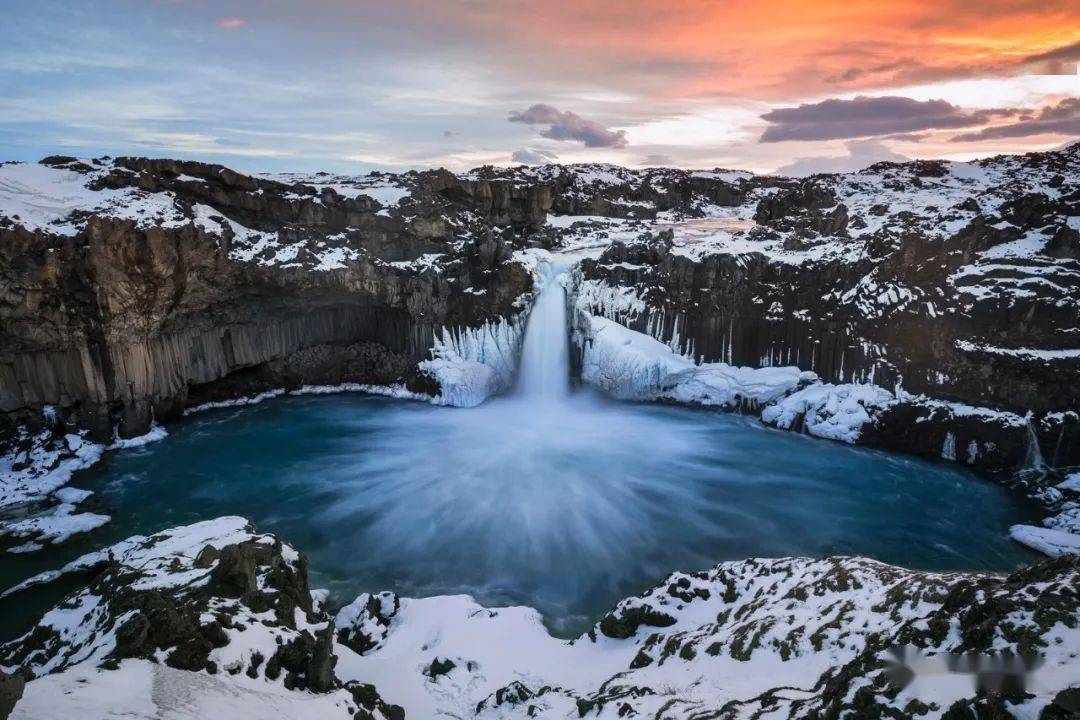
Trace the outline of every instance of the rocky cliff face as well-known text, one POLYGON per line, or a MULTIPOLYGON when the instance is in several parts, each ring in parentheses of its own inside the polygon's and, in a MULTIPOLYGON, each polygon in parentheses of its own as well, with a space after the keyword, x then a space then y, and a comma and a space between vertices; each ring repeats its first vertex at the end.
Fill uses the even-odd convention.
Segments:
MULTIPOLYGON (((1080 462, 1080 347, 1080 268, 1074 247, 1080 239, 1080 145, 1063 151, 969 163, 882 164, 856 174, 792 180, 732 177, 731 206, 721 206, 698 194, 682 214, 663 211, 650 221, 589 220, 562 230, 562 243, 585 245, 593 234, 604 234, 611 245, 581 265, 582 277, 596 299, 591 311, 653 336, 700 361, 752 367, 793 366, 816 373, 825 384, 869 383, 919 396, 1028 416, 1048 463, 1068 465, 1080 462)), ((1029 443, 1028 422, 992 422, 989 432, 938 426, 933 412, 891 409, 876 429, 875 443, 932 456, 943 456, 950 431, 962 450, 971 442, 991 441, 995 447, 974 453, 1004 466, 1019 465, 1029 443)), ((629 184, 620 180, 610 191, 630 196, 629 184)))
MULTIPOLYGON (((246 176, 218 166, 168 160, 48 158, 42 165, 0 165, 0 411, 8 420, 33 421, 48 404, 98 437, 143 433, 153 418, 173 417, 189 404, 302 383, 401 382, 433 392, 435 383, 415 372, 443 326, 478 328, 521 312, 532 281, 518 250, 533 246, 580 253, 583 280, 634 300, 608 316, 702 361, 754 367, 795 366, 833 384, 866 383, 940 400, 1027 416, 1049 462, 1080 462, 1080 347, 1080 145, 1062 151, 965 163, 882 164, 859 173, 794 180, 726 171, 632 170, 596 165, 389 174, 246 176)), ((944 427, 919 442, 880 432, 879 444, 941 456, 947 444, 983 443, 976 455, 1016 464, 1029 445, 1028 422, 1013 423, 990 439, 944 427)), ((894 426, 908 428, 928 415, 892 410, 894 426)))
POLYGON ((461 183, 441 173, 413 177, 412 197, 391 206, 389 196, 409 195, 410 189, 380 186, 387 207, 367 195, 344 196, 333 188, 257 179, 199 163, 123 159, 91 165, 59 158, 39 167, 6 166, 8 203, 0 233, 0 347, 0 411, 10 418, 33 422, 49 404, 75 426, 89 428, 96 439, 145 433, 152 420, 177 416, 189 402, 302 383, 409 382, 425 387, 416 370, 442 326, 472 326, 515 312, 514 302, 532 287, 529 273, 510 259, 522 229, 535 222, 526 200, 482 182, 461 183), (44 192, 58 207, 40 208, 44 192), (496 231, 493 221, 507 222, 505 232, 496 231))

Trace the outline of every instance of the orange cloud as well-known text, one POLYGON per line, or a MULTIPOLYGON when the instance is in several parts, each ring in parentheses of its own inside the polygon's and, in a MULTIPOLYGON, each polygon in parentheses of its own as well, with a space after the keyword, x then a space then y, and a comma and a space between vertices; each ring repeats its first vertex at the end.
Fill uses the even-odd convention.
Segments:
POLYGON ((480 0, 445 16, 444 22, 471 30, 490 43, 502 44, 501 57, 526 68, 588 83, 591 79, 660 97, 740 97, 770 100, 925 83, 945 79, 1008 75, 1040 70, 1069 71, 1080 58, 1080 6, 1073 0, 991 0, 977 3, 957 0, 903 2, 798 0, 727 0, 604 2, 593 0, 510 3, 480 0))
POLYGON ((244 18, 237 17, 221 18, 217 22, 217 26, 222 29, 230 31, 239 29, 245 26, 247 23, 244 18))

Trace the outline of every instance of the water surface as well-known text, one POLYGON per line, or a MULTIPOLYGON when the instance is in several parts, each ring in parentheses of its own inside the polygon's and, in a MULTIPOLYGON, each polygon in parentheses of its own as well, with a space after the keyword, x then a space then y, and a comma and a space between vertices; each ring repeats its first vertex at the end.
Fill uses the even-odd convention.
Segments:
MULTIPOLYGON (((1037 556, 1007 538, 1007 526, 1040 517, 1037 504, 956 468, 767 429, 750 418, 681 408, 611 402, 583 390, 557 402, 509 396, 468 411, 360 395, 285 397, 254 406, 206 412, 173 427, 167 439, 141 448, 108 453, 102 464, 79 475, 74 485, 96 491, 89 506, 112 515, 112 524, 67 545, 27 557, 5 557, 0 566, 0 584, 6 586, 85 551, 127 536, 226 514, 250 516, 261 530, 278 533, 310 556, 314 587, 329 587, 339 603, 362 591, 388 589, 415 596, 467 592, 486 604, 526 604, 539 608, 554 631, 569 635, 584 629, 621 597, 643 591, 675 569, 701 569, 723 560, 760 556, 859 554, 918 569, 1008 570, 1037 556)), ((4 637, 63 587, 10 597, 0 603, 4 637)))

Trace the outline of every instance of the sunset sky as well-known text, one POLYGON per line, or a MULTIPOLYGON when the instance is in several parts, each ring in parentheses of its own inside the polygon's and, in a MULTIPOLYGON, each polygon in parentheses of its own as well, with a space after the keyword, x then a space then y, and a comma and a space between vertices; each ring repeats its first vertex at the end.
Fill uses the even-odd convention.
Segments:
POLYGON ((854 169, 879 160, 918 157, 970 158, 1005 152, 1056 148, 1080 136, 1080 3, 1055 0, 902 2, 661 2, 374 0, 5 0, 0 28, 0 160, 35 160, 47 154, 173 156, 221 162, 247 170, 326 170, 352 172, 443 166, 459 170, 487 163, 604 161, 630 166, 669 165, 795 172, 854 169))

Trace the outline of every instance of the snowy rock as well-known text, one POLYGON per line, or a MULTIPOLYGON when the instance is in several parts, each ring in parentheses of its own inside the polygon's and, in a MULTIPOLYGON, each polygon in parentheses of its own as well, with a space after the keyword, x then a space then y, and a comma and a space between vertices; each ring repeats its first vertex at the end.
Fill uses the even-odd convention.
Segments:
POLYGON ((1080 533, 1076 533, 1054 528, 1045 528, 1027 525, 1015 525, 1010 528, 1010 536, 1017 541, 1049 556, 1054 557, 1071 554, 1080 554, 1080 533))
POLYGON ((814 436, 851 443, 855 443, 859 438, 863 427, 872 421, 876 414, 895 401, 894 395, 883 388, 867 384, 849 384, 839 386, 817 383, 800 390, 763 409, 761 416, 763 422, 784 429, 795 429, 801 424, 802 429, 814 436))
POLYGON ((125 541, 72 564, 69 571, 106 567, 96 580, 45 615, 35 632, 0 648, 0 670, 28 669, 33 675, 15 717, 62 718, 76 708, 95 717, 122 710, 138 717, 184 717, 192 706, 237 717, 349 717, 358 709, 389 720, 405 717, 564 718, 585 715, 690 718, 709 714, 744 718, 770 706, 793 718, 871 709, 884 714, 934 718, 955 703, 979 702, 971 680, 958 675, 948 684, 914 681, 897 696, 881 674, 890 648, 914 646, 931 659, 950 653, 1039 653, 1044 659, 1034 697, 1045 706, 1074 681, 1073 663, 1080 646, 1080 569, 1075 556, 1050 560, 1009 575, 917 572, 850 557, 758 559, 721 563, 709 571, 672 574, 659 586, 619 603, 586 634, 570 642, 551 637, 535 610, 520 607, 484 608, 465 595, 410 599, 390 593, 362 594, 331 620, 311 604, 303 558, 272 536, 258 535, 241 518, 224 518, 125 541), (330 644, 326 634, 336 626, 338 642, 330 644), (159 618, 151 608, 171 608, 159 618))
MULTIPOLYGON (((253 718, 284 712, 290 716, 351 718, 362 709, 370 717, 399 719, 401 710, 385 703, 371 686, 342 682, 334 673, 333 620, 312 603, 303 556, 271 536, 257 534, 242 518, 225 517, 142 537, 134 537, 72 562, 60 572, 96 572, 93 582, 44 615, 33 631, 0 647, 0 671, 29 673, 33 677, 14 716, 62 718, 75 706, 84 714, 120 712, 148 717, 187 717, 193 706, 232 717, 253 718)), ((59 573, 47 573, 20 586, 51 581, 59 573)))

